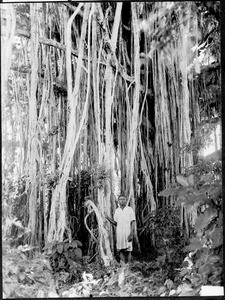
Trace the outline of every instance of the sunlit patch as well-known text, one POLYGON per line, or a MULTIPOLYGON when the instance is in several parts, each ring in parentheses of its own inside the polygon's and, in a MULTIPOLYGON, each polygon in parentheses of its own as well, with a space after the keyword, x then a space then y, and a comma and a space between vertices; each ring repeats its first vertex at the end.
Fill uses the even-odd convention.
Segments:
POLYGON ((204 148, 202 152, 204 157, 212 153, 221 148, 221 126, 222 125, 218 124, 214 135, 214 133, 211 134, 212 143, 211 144, 204 148))
POLYGON ((215 150, 215 145, 211 145, 207 147, 203 150, 203 155, 204 157, 214 152, 215 150))

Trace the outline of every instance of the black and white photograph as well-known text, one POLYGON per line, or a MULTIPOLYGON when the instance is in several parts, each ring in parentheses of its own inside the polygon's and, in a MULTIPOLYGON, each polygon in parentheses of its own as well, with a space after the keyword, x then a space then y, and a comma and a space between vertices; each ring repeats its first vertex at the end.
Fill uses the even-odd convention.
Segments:
POLYGON ((66 298, 171 297, 224 296, 223 230, 222 175, 222 53, 221 48, 222 6, 221 1, 135 1, 13 1, 3 0, 0 5, 1 17, 1 145, 2 175, 2 299, 35 298, 66 298))

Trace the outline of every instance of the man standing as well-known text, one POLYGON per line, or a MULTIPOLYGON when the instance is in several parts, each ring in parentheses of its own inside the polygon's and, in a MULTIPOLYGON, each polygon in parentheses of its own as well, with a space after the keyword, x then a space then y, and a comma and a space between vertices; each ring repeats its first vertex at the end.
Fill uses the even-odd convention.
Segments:
POLYGON ((121 194, 118 198, 118 202, 119 206, 115 211, 113 220, 107 216, 106 217, 108 221, 109 221, 114 225, 116 225, 116 246, 120 256, 120 261, 122 261, 126 264, 126 257, 128 262, 130 262, 131 258, 131 252, 133 249, 132 241, 133 241, 135 229, 135 214, 133 210, 130 206, 127 206, 127 201, 125 196, 121 194))

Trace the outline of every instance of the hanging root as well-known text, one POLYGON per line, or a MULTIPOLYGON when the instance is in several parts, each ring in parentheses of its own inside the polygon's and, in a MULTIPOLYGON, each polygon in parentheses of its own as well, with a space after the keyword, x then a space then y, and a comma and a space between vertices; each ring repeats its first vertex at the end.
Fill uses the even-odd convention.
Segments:
MULTIPOLYGON (((109 241, 109 236, 107 231, 105 227, 104 226, 104 222, 100 212, 99 211, 97 207, 94 203, 90 198, 91 197, 86 197, 86 202, 85 200, 84 206, 87 207, 88 211, 88 214, 86 217, 87 220, 87 217, 91 212, 95 212, 98 224, 99 234, 99 240, 98 242, 102 259, 105 265, 105 266, 109 266, 113 259, 109 241)), ((89 231, 91 235, 93 236, 89 228, 89 231)))
POLYGON ((100 228, 102 229, 103 227, 105 231, 105 229, 103 223, 103 219, 100 212, 99 211, 97 207, 94 203, 90 198, 91 197, 86 197, 86 202, 85 200, 84 206, 87 207, 88 211, 88 216, 91 212, 95 212, 97 220, 99 226, 99 230, 100 228))
POLYGON ((91 230, 90 229, 87 224, 87 219, 90 214, 89 212, 85 217, 84 219, 84 223, 86 228, 92 237, 95 241, 97 244, 98 242, 98 241, 91 230))

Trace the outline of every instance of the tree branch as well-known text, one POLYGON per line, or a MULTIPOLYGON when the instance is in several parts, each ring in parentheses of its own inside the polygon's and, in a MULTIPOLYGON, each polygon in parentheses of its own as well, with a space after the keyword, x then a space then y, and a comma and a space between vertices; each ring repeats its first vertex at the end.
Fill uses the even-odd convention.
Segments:
MULTIPOLYGON (((69 3, 62 3, 71 10, 74 11, 76 11, 77 7, 69 3)), ((83 11, 80 10, 78 13, 78 16, 79 14, 82 18, 83 16, 83 11)))

